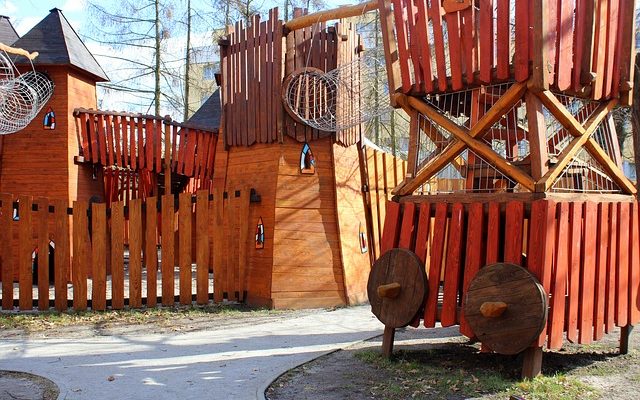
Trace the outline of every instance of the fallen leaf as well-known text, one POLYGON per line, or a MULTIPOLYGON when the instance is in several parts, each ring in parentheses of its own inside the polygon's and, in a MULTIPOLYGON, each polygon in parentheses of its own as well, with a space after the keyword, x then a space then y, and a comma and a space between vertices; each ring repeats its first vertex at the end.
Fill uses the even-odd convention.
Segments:
POLYGON ((110 381, 114 381, 115 379, 116 378, 112 375, 108 377, 107 380, 110 381))

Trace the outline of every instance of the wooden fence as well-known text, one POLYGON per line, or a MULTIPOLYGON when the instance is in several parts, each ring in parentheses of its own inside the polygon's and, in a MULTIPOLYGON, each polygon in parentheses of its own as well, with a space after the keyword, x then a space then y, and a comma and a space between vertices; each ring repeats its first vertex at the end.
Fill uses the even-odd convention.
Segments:
POLYGON ((631 90, 634 11, 634 0, 563 1, 549 0, 544 14, 541 2, 512 0, 479 0, 477 9, 469 0, 453 6, 463 9, 442 11, 443 1, 411 0, 390 0, 383 16, 383 25, 390 33, 382 35, 390 44, 388 70, 398 66, 400 82, 395 82, 406 94, 417 93, 427 94, 461 89, 466 86, 510 79, 526 81, 531 74, 530 63, 534 62, 534 46, 541 46, 543 36, 549 38, 546 49, 549 80, 558 90, 579 92, 590 86, 588 96, 596 100, 624 96, 631 90), (390 30, 390 25, 395 25, 395 36, 390 30), (393 53, 396 45, 398 54, 393 53))
POLYGON ((76 201, 70 209, 67 202, 5 194, 0 195, 0 220, 4 227, 0 234, 0 257, 2 276, 2 310, 12 310, 16 305, 20 310, 47 309, 53 305, 58 311, 94 309, 153 306, 160 302, 164 305, 172 305, 177 301, 182 304, 206 304, 210 299, 219 302, 226 298, 230 300, 243 300, 246 296, 248 239, 253 227, 249 227, 250 189, 242 188, 228 194, 216 189, 213 195, 201 190, 195 195, 188 193, 130 200, 128 204, 114 201, 108 209, 106 204, 76 201), (49 262, 54 263, 51 280, 49 262), (50 254, 38 257, 34 263, 34 255, 50 254))

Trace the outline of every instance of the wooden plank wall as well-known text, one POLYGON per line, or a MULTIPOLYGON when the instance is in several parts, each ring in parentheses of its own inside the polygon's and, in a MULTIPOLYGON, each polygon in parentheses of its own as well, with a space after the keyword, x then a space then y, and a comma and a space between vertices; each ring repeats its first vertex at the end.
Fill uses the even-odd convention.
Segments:
POLYGON ((8 228, 3 230, 4 243, 11 243, 12 232, 17 232, 20 246, 0 246, 2 289, 2 310, 48 310, 51 306, 60 311, 91 309, 95 310, 131 308, 155 305, 160 302, 165 305, 198 303, 205 304, 211 300, 233 299, 242 301, 246 296, 248 276, 246 255, 254 228, 249 222, 249 190, 241 187, 225 200, 222 191, 210 196, 207 191, 180 194, 177 203, 174 195, 131 200, 127 206, 124 202, 114 202, 108 209, 105 203, 95 203, 91 206, 85 201, 75 201, 72 208, 64 201, 0 194, 0 214, 8 228), (32 257, 38 254, 38 261, 34 271, 32 257), (56 254, 48 256, 50 241, 56 254), (53 277, 48 270, 50 261, 54 264, 53 277), (71 219, 73 219, 73 231, 70 236, 71 219), (162 239, 157 247, 157 236, 162 239))
POLYGON ((106 197, 111 200, 126 200, 130 198, 145 198, 158 192, 153 190, 157 182, 157 174, 164 172, 169 165, 172 172, 195 179, 198 183, 196 189, 208 189, 211 185, 218 137, 217 133, 186 124, 176 123, 168 118, 163 118, 147 115, 90 110, 78 108, 73 112, 81 146, 80 154, 86 162, 111 168, 105 170, 105 185, 106 197))
MULTIPOLYGON (((530 64, 533 60, 533 44, 534 39, 532 2, 513 0, 478 0, 478 6, 451 13, 441 12, 443 0, 392 0, 402 91, 407 94, 426 94, 459 90, 471 86, 509 80, 526 81, 530 75, 530 64)), ((547 9, 547 33, 542 34, 550 39, 548 59, 553 68, 548 71, 550 84, 557 90, 578 92, 595 100, 603 100, 621 96, 622 104, 630 104, 629 96, 633 80, 632 55, 634 43, 634 0, 598 0, 594 2, 575 0, 550 0, 547 9)), ((394 35, 382 35, 386 39, 394 35)))
POLYGON ((381 256, 381 251, 380 246, 385 219, 387 202, 392 198, 392 191, 403 179, 405 175, 407 167, 407 162, 388 153, 379 151, 365 146, 367 168, 369 176, 367 186, 370 194, 371 202, 371 210, 367 210, 371 216, 373 228, 372 236, 374 242, 369 244, 377 258, 381 256))
POLYGON ((640 319, 640 245, 637 238, 640 233, 639 204, 635 202, 556 202, 548 200, 537 200, 527 205, 519 201, 463 204, 431 203, 426 199, 420 203, 406 202, 402 203, 388 202, 383 237, 384 248, 407 247, 414 251, 424 263, 429 282, 429 294, 424 307, 424 323, 426 327, 433 327, 437 319, 438 304, 442 306, 442 313, 438 315, 444 327, 460 323, 460 332, 469 337, 473 335, 461 311, 467 288, 480 267, 496 262, 513 262, 529 269, 543 285, 549 297, 549 311, 547 325, 538 342, 553 350, 560 348, 565 337, 573 342, 587 344, 600 339, 616 327, 639 323, 640 319), (400 232, 412 232, 410 236, 401 238, 400 232), (444 291, 443 299, 438 299, 438 291, 444 291))
POLYGON ((258 15, 254 16, 250 26, 245 27, 242 21, 236 23, 235 27, 229 35, 227 41, 221 44, 222 100, 224 135, 225 146, 249 146, 255 143, 269 143, 277 141, 283 125, 283 112, 281 96, 281 85, 283 77, 283 22, 278 15, 278 8, 270 9, 267 21, 261 21, 258 15))

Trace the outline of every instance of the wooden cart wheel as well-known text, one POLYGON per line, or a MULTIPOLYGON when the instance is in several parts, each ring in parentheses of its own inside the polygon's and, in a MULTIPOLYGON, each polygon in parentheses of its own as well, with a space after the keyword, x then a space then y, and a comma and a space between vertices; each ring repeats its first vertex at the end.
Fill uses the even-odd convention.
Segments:
POLYGON ((427 283, 425 271, 420 260, 415 253, 408 250, 396 248, 388 251, 375 262, 370 273, 367 288, 368 295, 373 314, 388 328, 397 328, 407 326, 421 309, 427 292, 427 283))
POLYGON ((547 317, 547 296, 542 286, 534 276, 524 268, 517 265, 505 263, 497 263, 482 268, 474 278, 471 283, 465 299, 464 312, 465 317, 473 332, 480 341, 494 351, 501 354, 517 354, 529 347, 538 338, 546 323, 547 317))

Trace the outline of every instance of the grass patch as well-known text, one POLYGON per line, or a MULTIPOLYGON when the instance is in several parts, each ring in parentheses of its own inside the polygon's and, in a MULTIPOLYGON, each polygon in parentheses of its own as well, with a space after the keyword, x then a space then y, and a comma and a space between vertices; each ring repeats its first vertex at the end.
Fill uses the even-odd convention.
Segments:
POLYGON ((57 327, 85 325, 123 324, 138 325, 149 323, 164 324, 169 324, 176 319, 196 319, 234 316, 239 317, 243 316, 250 317, 258 315, 270 315, 280 312, 266 309, 251 309, 242 305, 216 305, 201 306, 180 306, 117 310, 101 311, 61 312, 51 311, 36 313, 0 313, 0 329, 19 329, 29 332, 35 332, 57 327))
POLYGON ((600 394, 593 388, 574 377, 561 374, 539 377, 532 380, 519 381, 520 360, 515 357, 485 354, 477 354, 477 350, 472 347, 456 345, 424 350, 413 350, 408 352, 398 351, 391 360, 383 358, 378 350, 367 349, 354 353, 357 359, 377 369, 383 369, 388 379, 378 382, 370 388, 371 395, 376 398, 387 399, 460 399, 472 397, 476 398, 505 399, 512 395, 520 395, 528 400, 545 399, 595 399, 600 394))

